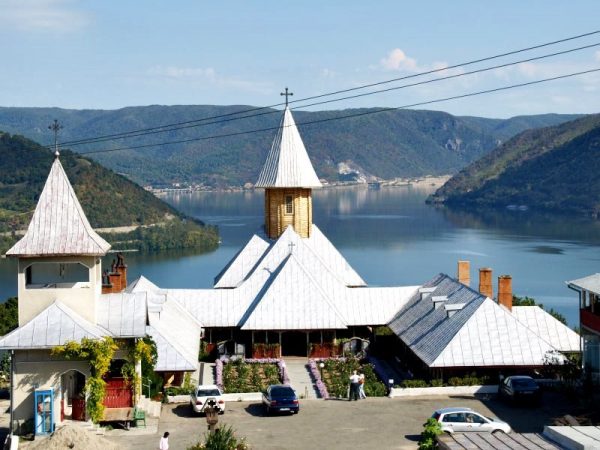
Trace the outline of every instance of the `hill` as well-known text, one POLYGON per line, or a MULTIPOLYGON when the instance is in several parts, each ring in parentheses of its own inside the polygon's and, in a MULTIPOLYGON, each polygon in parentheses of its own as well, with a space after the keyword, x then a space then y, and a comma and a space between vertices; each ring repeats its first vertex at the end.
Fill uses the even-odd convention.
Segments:
MULTIPOLYGON (((215 229, 194 222, 126 178, 107 169, 96 162, 69 151, 62 151, 60 158, 66 173, 93 228, 103 227, 142 226, 130 233, 119 235, 119 240, 128 241, 126 245, 118 245, 119 249, 130 248, 145 249, 176 248, 193 242, 194 246, 213 248, 217 245, 218 237, 215 229), (149 237, 156 234, 168 234, 171 242, 167 244, 155 242, 154 247, 148 244, 149 237), (166 228, 170 229, 170 233, 158 233, 166 228), (177 236, 180 242, 175 242, 173 236, 177 236)), ((21 136, 13 136, 7 133, 0 133, 0 229, 2 233, 2 254, 15 239, 11 232, 27 228, 54 158, 53 153, 34 142, 21 136)), ((108 234, 104 236, 110 241, 118 235, 108 234)))
POLYGON ((600 180, 597 175, 600 168, 600 113, 551 127, 526 131, 514 137, 453 177, 431 197, 429 201, 452 205, 505 207, 512 205, 541 210, 583 214, 597 217, 600 213, 600 180))
MULTIPOLYGON (((299 126, 318 175, 331 181, 357 176, 391 178, 454 173, 480 157, 514 134, 533 127, 553 125, 572 119, 570 115, 524 116, 506 120, 469 117, 456 117, 443 112, 411 110, 397 110, 348 119, 299 126)), ((201 183, 212 186, 242 185, 248 182, 254 183, 271 144, 275 132, 271 130, 258 133, 91 155, 102 164, 142 184, 201 183)), ((0 108, 0 128, 12 133, 18 133, 47 144, 51 139, 46 126, 56 117, 65 127, 61 132, 61 141, 67 141, 153 127, 168 123, 184 122, 246 110, 250 106, 155 106, 131 107, 115 110, 69 110, 54 108, 0 108)), ((73 147, 78 152, 102 149, 151 144, 158 142, 192 139, 196 137, 239 133, 243 131, 277 127, 282 113, 271 109, 273 113, 177 131, 73 147)), ((314 112, 294 111, 297 124, 370 111, 365 109, 314 112)))

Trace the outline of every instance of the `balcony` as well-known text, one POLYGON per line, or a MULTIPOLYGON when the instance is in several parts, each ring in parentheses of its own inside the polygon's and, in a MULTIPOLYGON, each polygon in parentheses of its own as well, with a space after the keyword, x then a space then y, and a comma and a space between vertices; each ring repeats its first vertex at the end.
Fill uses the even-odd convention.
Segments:
POLYGON ((600 334, 600 315, 592 312, 588 309, 580 309, 580 316, 581 326, 583 326, 600 334))

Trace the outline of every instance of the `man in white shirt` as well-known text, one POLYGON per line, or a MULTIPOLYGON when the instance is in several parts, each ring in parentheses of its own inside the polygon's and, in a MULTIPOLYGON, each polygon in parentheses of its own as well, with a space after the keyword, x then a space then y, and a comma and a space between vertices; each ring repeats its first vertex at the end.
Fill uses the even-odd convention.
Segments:
POLYGON ((350 381, 350 386, 349 401, 353 400, 357 401, 359 396, 359 383, 360 379, 357 373, 357 371, 353 371, 353 374, 349 377, 350 381))
POLYGON ((165 432, 163 436, 160 441, 159 446, 159 450, 169 450, 169 441, 168 443, 169 432, 165 432))

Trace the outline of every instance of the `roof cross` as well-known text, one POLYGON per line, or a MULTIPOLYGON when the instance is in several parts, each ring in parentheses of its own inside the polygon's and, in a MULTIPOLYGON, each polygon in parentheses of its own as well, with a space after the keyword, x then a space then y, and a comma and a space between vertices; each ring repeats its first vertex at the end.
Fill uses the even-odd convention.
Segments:
POLYGON ((297 245, 292 242, 289 242, 288 247, 289 245, 290 253, 289 251, 290 255, 293 253, 293 248, 297 245))
POLYGON ((281 96, 285 96, 285 103, 286 109, 288 106, 288 98, 289 96, 293 96, 293 93, 289 92, 288 91, 288 87, 286 87, 285 90, 285 92, 280 93, 281 96))
POLYGON ((60 154, 58 150, 58 133, 63 127, 58 121, 57 119, 54 119, 54 121, 50 126, 49 124, 48 129, 52 130, 54 133, 54 139, 55 155, 57 158, 60 154))

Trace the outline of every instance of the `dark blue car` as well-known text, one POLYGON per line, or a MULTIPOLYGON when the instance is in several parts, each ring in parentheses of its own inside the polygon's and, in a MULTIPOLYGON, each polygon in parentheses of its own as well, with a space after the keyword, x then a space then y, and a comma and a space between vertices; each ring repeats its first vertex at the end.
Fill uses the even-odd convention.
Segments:
POLYGON ((290 412, 295 414, 299 413, 300 406, 296 393, 291 386, 285 385, 270 385, 262 397, 262 402, 265 408, 265 411, 267 415, 273 412, 290 412))

